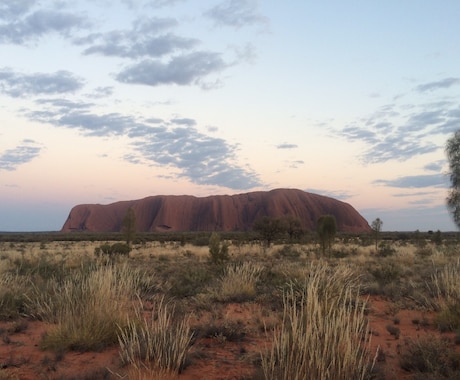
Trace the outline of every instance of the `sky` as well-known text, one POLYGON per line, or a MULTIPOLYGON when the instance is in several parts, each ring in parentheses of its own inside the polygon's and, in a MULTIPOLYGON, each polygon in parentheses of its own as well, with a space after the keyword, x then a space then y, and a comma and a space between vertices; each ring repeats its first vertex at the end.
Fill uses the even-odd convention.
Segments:
POLYGON ((370 223, 380 217, 383 231, 456 231, 444 202, 450 185, 444 146, 448 138, 460 127, 460 2, 456 0, 315 1, 307 0, 3 0, 0 5, 0 231, 60 231, 73 205, 90 203, 104 204, 156 195, 189 195, 202 196, 242 193, 279 188, 295 188, 339 199, 352 205, 370 223))

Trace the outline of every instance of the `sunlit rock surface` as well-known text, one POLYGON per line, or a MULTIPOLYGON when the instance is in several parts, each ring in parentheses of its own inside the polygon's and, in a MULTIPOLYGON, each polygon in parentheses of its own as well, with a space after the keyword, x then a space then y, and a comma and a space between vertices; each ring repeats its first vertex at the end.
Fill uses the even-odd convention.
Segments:
POLYGON ((262 191, 233 195, 219 195, 206 197, 162 195, 148 197, 138 200, 122 201, 106 205, 94 204, 85 204, 74 206, 62 228, 63 232, 79 231, 102 232, 112 232, 121 231, 123 218, 131 206, 135 212, 136 218, 136 228, 138 232, 161 231, 246 231, 251 230, 254 221, 263 216, 278 217, 290 215, 300 219, 305 229, 312 231, 316 229, 316 221, 321 215, 330 214, 336 217, 338 231, 345 232, 366 232, 371 231, 368 223, 350 204, 331 198, 295 189, 278 189, 270 191, 262 191))

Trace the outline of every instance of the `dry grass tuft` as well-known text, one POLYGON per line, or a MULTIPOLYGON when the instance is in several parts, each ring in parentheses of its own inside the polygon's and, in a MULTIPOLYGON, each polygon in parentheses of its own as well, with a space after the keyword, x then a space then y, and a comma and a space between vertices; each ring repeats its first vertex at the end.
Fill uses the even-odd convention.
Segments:
POLYGON ((162 297, 155 305, 150 318, 142 318, 139 311, 137 318, 128 322, 127 326, 119 327, 119 332, 118 339, 120 347, 120 356, 124 364, 129 364, 141 371, 148 369, 163 370, 171 371, 177 373, 181 371, 184 365, 187 353, 190 347, 192 338, 192 334, 190 330, 188 318, 177 320, 173 319, 174 311, 174 307, 168 305, 162 297))
POLYGON ((226 267, 223 277, 221 279, 221 285, 220 292, 217 298, 221 301, 234 301, 238 302, 245 301, 252 299, 256 296, 256 286, 263 269, 264 268, 260 265, 248 262, 237 265, 233 264, 226 267))
POLYGON ((36 293, 34 297, 29 298, 29 308, 35 316, 43 320, 56 323, 56 327, 44 337, 41 345, 43 349, 84 351, 93 350, 98 351, 109 345, 117 342, 117 326, 125 326, 129 317, 130 305, 138 292, 139 278, 139 272, 124 266, 99 265, 89 270, 84 268, 66 279, 61 283, 55 281, 51 283, 47 294, 40 295, 36 293))
POLYGON ((333 271, 326 263, 320 262, 311 267, 302 289, 294 285, 284 294, 284 311, 282 327, 274 330, 274 339, 271 351, 262 355, 262 366, 266 379, 294 380, 307 379, 338 379, 342 380, 367 378, 372 368, 368 350, 370 341, 367 335, 368 323, 365 317, 365 303, 361 302, 359 292, 353 282, 354 276, 350 268, 340 267, 333 271))
POLYGON ((437 305, 441 312, 436 316, 435 321, 441 331, 454 331, 460 327, 460 262, 458 259, 457 262, 453 264, 445 265, 443 269, 432 275, 432 281, 437 298, 437 305))

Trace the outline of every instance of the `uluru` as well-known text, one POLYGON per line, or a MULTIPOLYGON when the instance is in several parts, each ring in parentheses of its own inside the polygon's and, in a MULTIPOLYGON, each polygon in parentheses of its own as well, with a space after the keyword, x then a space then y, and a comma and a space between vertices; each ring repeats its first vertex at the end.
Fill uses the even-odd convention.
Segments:
POLYGON ((277 189, 269 191, 259 191, 233 195, 216 195, 204 197, 199 197, 188 195, 164 195, 150 196, 139 200, 121 201, 105 205, 97 204, 83 204, 73 207, 61 230, 63 232, 81 231, 96 232, 117 232, 122 230, 122 222, 129 209, 133 209, 136 216, 136 231, 143 232, 168 231, 174 232, 191 231, 250 231, 255 221, 264 216, 273 217, 293 216, 300 220, 304 229, 308 231, 316 230, 316 222, 321 215, 335 215, 338 231, 358 233, 371 231, 367 221, 349 204, 336 199, 296 189, 277 189))

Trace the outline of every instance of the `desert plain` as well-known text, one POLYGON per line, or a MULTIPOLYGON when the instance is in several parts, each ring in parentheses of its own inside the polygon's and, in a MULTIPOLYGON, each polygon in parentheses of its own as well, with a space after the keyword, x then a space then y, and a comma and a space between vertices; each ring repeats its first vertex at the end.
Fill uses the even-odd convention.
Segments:
POLYGON ((460 249, 457 234, 417 233, 386 233, 376 242, 371 234, 337 234, 330 250, 323 252, 315 234, 310 233, 295 241, 277 240, 269 246, 247 234, 221 234, 219 245, 226 246, 228 256, 215 261, 210 252, 209 234, 141 234, 136 238, 128 255, 102 254, 99 247, 118 243, 122 235, 74 234, 5 234, 0 238, 0 379, 301 379, 460 379, 460 249))

